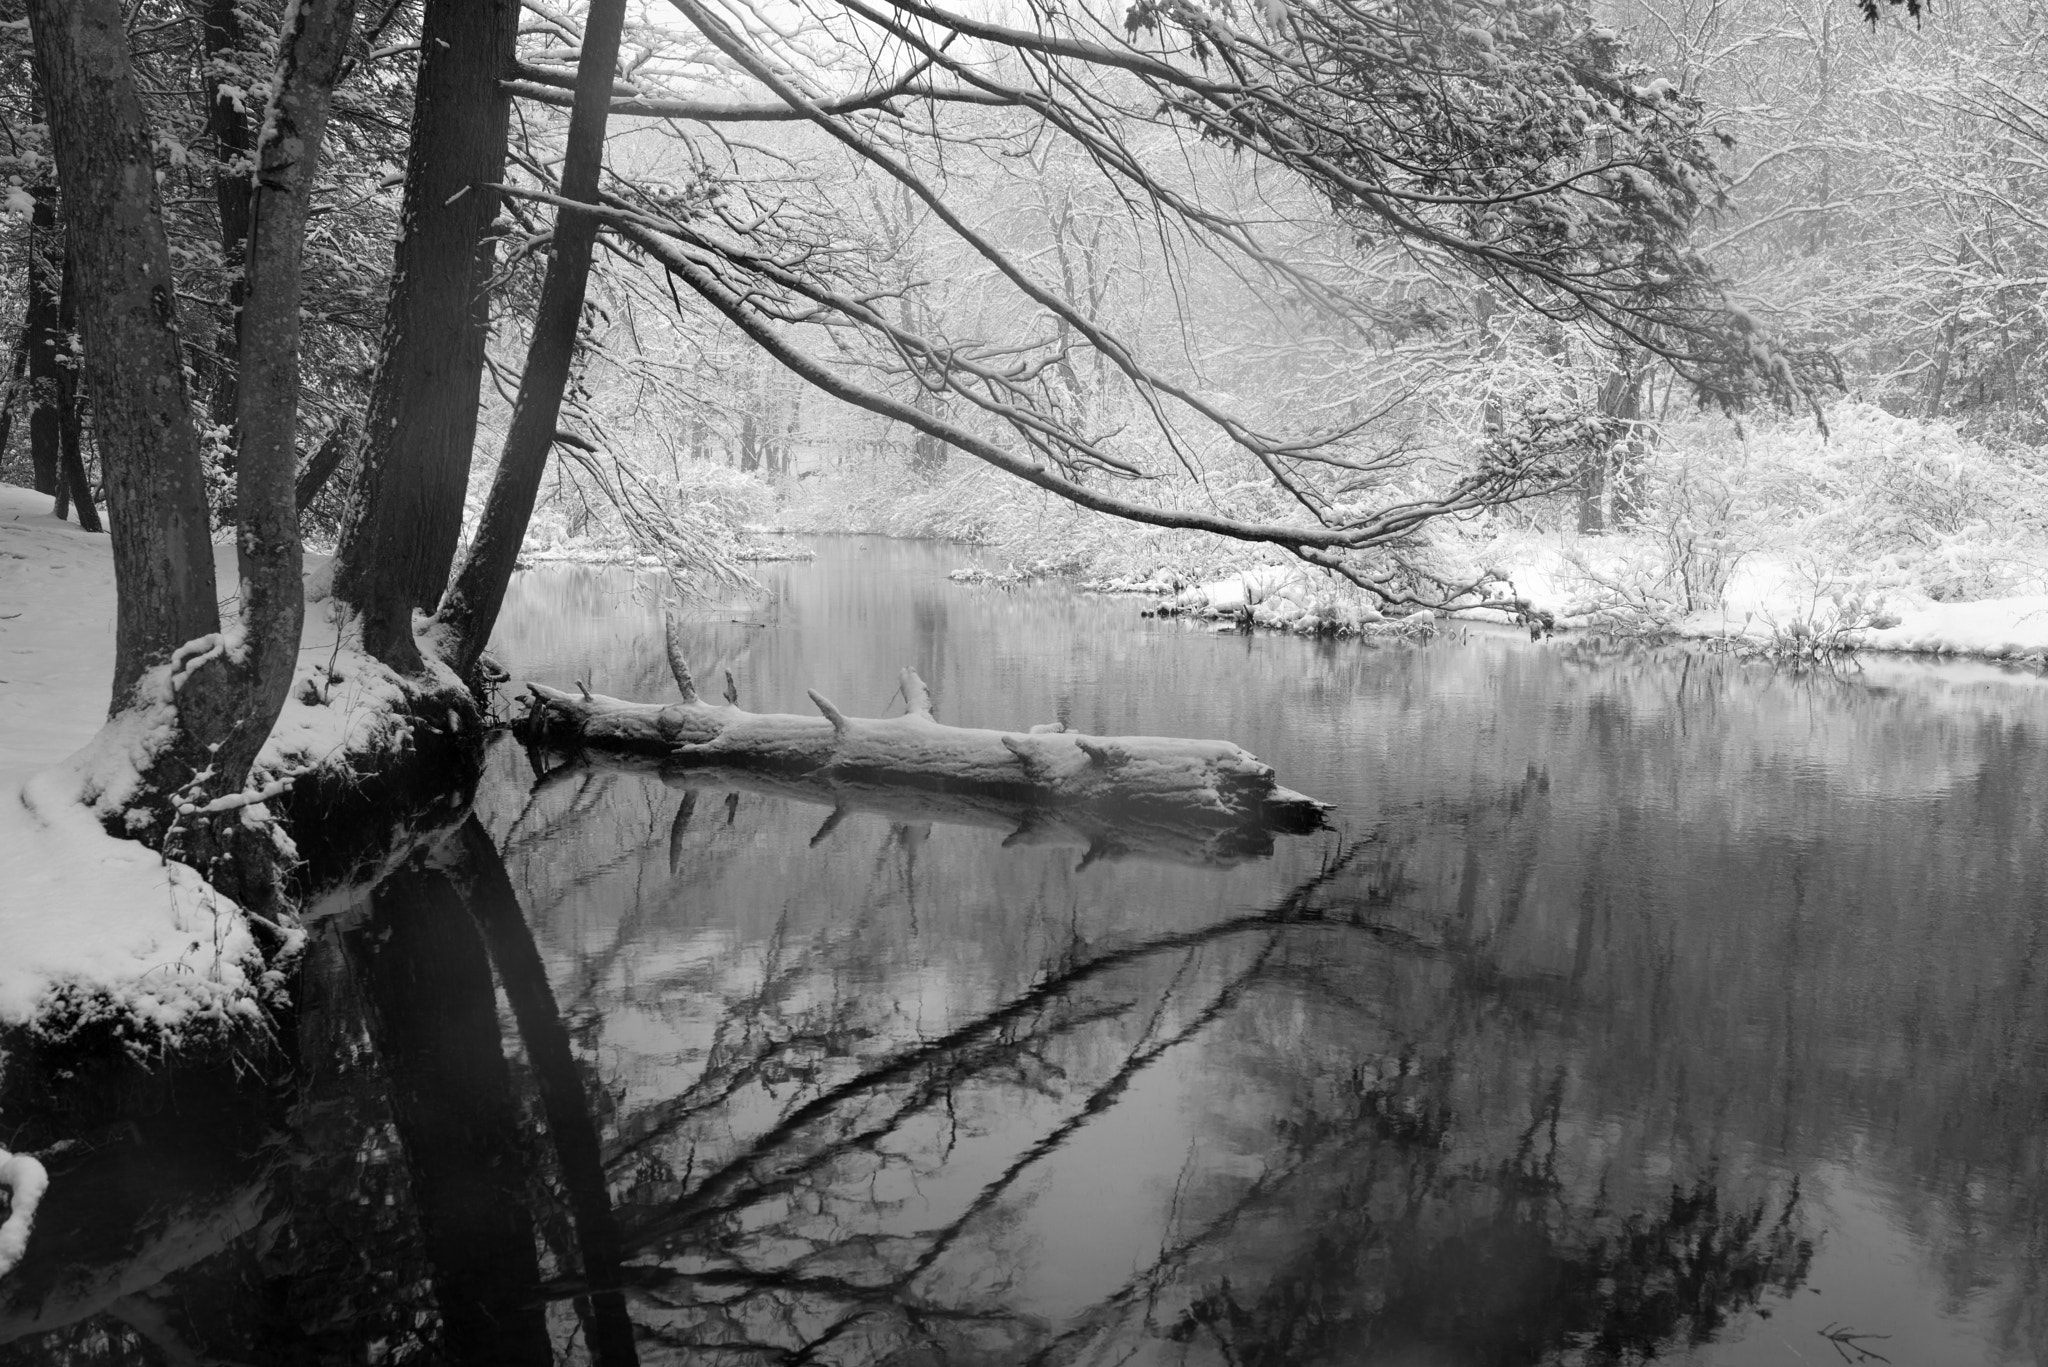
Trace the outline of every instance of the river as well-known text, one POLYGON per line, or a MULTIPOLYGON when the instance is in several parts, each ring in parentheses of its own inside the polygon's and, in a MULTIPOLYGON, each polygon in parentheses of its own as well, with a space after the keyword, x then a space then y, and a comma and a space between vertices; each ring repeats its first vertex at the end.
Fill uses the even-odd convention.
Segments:
MULTIPOLYGON (((902 710, 897 671, 914 664, 949 723, 1234 739, 1332 809, 1328 831, 1238 843, 852 808, 773 786, 532 757, 498 742, 469 819, 375 887, 325 905, 301 974, 298 1071, 235 1108, 201 1095, 134 1120, 135 1150, 99 1180, 189 1191, 96 1268, 45 1273, 42 1310, 0 1313, 0 1362, 1370 1363, 1404 1367, 1606 1362, 1988 1364, 2048 1362, 2048 684, 2034 673, 1884 659, 1799 671, 1725 657, 1456 628, 1421 646, 1227 634, 1050 585, 967 589, 944 578, 970 551, 874 539, 825 538, 815 563, 761 567, 763 595, 689 609, 683 637, 699 680, 757 710, 810 711, 809 688, 856 716, 902 710)), ((493 648, 516 677, 636 698, 670 698, 656 579, 568 567, 520 575, 493 648)))

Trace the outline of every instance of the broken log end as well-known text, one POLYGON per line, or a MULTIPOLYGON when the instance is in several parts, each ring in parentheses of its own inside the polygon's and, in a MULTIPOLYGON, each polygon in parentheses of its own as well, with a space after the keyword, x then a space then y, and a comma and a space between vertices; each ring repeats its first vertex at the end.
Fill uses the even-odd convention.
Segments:
POLYGON ((1262 799, 1260 815, 1271 829, 1288 834, 1307 834, 1326 828, 1331 805, 1276 784, 1262 799))

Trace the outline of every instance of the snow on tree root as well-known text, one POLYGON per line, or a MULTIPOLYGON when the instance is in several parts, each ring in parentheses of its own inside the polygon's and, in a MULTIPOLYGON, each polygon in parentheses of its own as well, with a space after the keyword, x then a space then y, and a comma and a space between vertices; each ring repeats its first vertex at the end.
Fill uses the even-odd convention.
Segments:
POLYGON ((912 669, 903 670, 903 692, 911 711, 889 718, 850 718, 815 690, 810 695, 822 715, 760 714, 700 699, 685 665, 676 671, 684 702, 651 705, 529 683, 529 711, 514 729, 525 742, 557 748, 615 750, 689 763, 831 776, 950 792, 985 794, 1046 805, 1143 809, 1202 824, 1260 826, 1283 831, 1310 831, 1322 825, 1326 805, 1278 785, 1273 769, 1233 743, 1165 737, 1099 737, 1061 730, 1016 732, 945 725, 932 716, 928 689, 912 669))

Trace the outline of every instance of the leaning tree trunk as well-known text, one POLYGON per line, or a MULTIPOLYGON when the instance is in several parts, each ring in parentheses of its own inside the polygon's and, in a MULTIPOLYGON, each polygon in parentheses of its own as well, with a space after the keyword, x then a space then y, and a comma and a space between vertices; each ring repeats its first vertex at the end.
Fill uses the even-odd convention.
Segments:
POLYGON ((307 511, 345 461, 355 437, 355 422, 352 416, 344 414, 331 426, 312 456, 300 470, 295 487, 295 502, 301 516, 307 511))
POLYGON ((510 97, 499 86, 513 62, 520 10, 518 0, 428 0, 422 20, 420 65, 394 281, 354 488, 335 567, 335 596, 359 615, 365 648, 401 670, 418 668, 411 613, 438 605, 456 552, 475 430, 488 327, 488 282, 497 259, 494 229, 508 147, 510 97))
MULTIPOLYGON (((533 509, 552 444, 579 331, 598 219, 565 207, 558 209, 553 244, 510 426, 475 539, 437 615, 453 644, 452 666, 466 676, 489 640, 533 509)), ((561 195, 565 200, 596 205, 603 158, 605 129, 625 12, 625 0, 593 0, 585 23, 576 89, 561 177, 561 195)))

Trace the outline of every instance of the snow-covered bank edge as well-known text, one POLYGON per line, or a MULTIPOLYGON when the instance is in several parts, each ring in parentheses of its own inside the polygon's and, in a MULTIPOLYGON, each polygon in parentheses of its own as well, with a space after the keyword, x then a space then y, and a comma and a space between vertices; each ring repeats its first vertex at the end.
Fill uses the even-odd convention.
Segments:
POLYGON ((1039 566, 997 572, 973 566, 952 572, 954 582, 1005 587, 1046 579, 1063 579, 1081 592, 1147 598, 1155 604, 1141 615, 1207 620, 1225 627, 1335 636, 1424 636, 1444 622, 1471 621, 1528 627, 1535 636, 1566 632, 1617 640, 1673 641, 1761 655, 1805 657, 1863 652, 1973 659, 2048 668, 2048 595, 2021 595, 1967 602, 1936 602, 1917 594, 1819 591, 1766 560, 1728 586, 1727 607, 1665 619, 1649 613, 1586 610, 1560 589, 1556 564, 1509 571, 1486 583, 1480 595, 1440 610, 1388 613, 1329 576, 1305 567, 1259 564, 1199 584, 1162 570, 1144 578, 1076 579, 1039 566))
MULTIPOLYGON (((105 722, 112 671, 114 596, 110 542, 50 516, 46 497, 0 485, 0 552, 10 572, 0 587, 0 890, 0 1083, 14 1092, 17 1072, 37 1073, 68 1055, 104 1054, 150 1064, 180 1050, 235 1049, 266 1036, 304 937, 288 908, 243 908, 186 865, 115 833, 152 757, 172 735, 178 681, 210 653, 236 650, 231 632, 192 643, 141 681, 138 705, 105 722)), ((422 679, 402 678, 350 646, 319 586, 325 566, 315 563, 295 679, 233 815, 272 844, 283 866, 332 877, 349 831, 365 813, 404 812, 403 788, 421 785, 420 761, 432 761, 434 796, 482 741, 481 715, 467 688, 444 668, 422 679)), ((232 546, 223 546, 223 583, 232 584, 232 546)))

